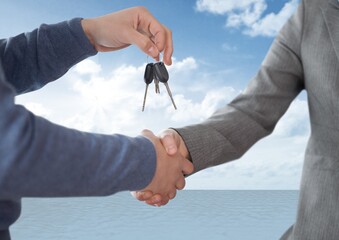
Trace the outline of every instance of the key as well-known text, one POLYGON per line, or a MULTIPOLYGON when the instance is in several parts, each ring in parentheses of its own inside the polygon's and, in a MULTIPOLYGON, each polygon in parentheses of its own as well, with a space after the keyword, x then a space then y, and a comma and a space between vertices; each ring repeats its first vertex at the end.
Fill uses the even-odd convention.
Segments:
POLYGON ((144 81, 146 84, 145 92, 144 97, 142 109, 142 111, 144 111, 146 100, 148 88, 149 84, 152 83, 154 76, 153 67, 154 69, 154 64, 152 63, 148 63, 146 66, 144 76, 144 81))
POLYGON ((162 82, 165 86, 169 96, 175 109, 177 109, 177 108, 174 101, 171 91, 168 84, 169 76, 169 75, 164 63, 162 62, 158 62, 153 65, 154 71, 154 79, 158 81, 158 82, 162 82))
POLYGON ((156 77, 154 80, 155 86, 155 90, 156 94, 160 94, 159 81, 156 77))

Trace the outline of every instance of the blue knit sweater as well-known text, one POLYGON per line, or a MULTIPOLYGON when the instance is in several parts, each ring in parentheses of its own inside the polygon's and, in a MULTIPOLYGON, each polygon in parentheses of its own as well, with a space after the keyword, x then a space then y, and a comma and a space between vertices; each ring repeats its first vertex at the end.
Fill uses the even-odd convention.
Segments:
POLYGON ((119 191, 141 189, 149 183, 154 175, 156 164, 156 157, 154 147, 148 139, 140 136, 134 138, 116 134, 112 135, 94 134, 79 131, 54 124, 43 118, 36 116, 23 107, 14 103, 15 95, 39 89, 47 83, 57 79, 67 72, 72 66, 84 59, 97 53, 86 37, 81 26, 81 19, 74 19, 53 25, 42 25, 32 32, 22 34, 12 38, 0 40, 0 83, 0 236, 1 240, 10 239, 8 228, 20 216, 20 201, 22 197, 53 197, 76 196, 100 196, 109 195, 119 191))

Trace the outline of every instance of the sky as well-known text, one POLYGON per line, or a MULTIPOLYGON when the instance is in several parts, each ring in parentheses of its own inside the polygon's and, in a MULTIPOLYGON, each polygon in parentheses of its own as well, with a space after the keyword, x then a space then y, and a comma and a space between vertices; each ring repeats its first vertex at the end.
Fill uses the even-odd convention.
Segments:
MULTIPOLYGON (((42 23, 50 24, 78 17, 88 18, 106 14, 130 7, 140 5, 144 6, 161 22, 172 30, 174 46, 173 63, 168 69, 170 78, 168 82, 178 109, 174 111, 164 85, 160 85, 161 95, 155 95, 153 83, 149 87, 145 111, 141 111, 145 87, 143 77, 146 64, 152 60, 136 47, 132 46, 126 49, 109 53, 100 53, 76 65, 63 77, 39 90, 16 97, 16 102, 23 105, 34 113, 61 125, 85 131, 109 134, 118 133, 136 137, 144 127, 157 133, 169 127, 180 127, 201 122, 219 108, 225 105, 240 93, 257 72, 278 31, 297 8, 298 0, 147 0, 143 1, 131 0, 97 0, 79 1, 57 0, 2 0, 0 11, 0 38, 6 38, 35 29, 42 23)), ((186 179, 186 189, 299 189, 300 180, 306 143, 310 132, 307 102, 307 95, 303 92, 296 98, 271 135, 255 144, 243 157, 235 161, 201 171, 186 179)))

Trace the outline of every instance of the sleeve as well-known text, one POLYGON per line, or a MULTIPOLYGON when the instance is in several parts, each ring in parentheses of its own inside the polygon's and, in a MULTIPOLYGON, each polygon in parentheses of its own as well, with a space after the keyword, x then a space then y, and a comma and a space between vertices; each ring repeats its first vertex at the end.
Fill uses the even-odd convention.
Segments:
POLYGON ((95 49, 91 44, 83 31, 80 17, 69 21, 65 21, 60 23, 51 25, 43 24, 37 29, 31 32, 21 34, 15 37, 0 40, 0 55, 5 73, 6 78, 15 89, 17 94, 32 91, 40 88, 49 82, 56 80, 63 75, 74 65, 84 59, 97 53, 95 49))
POLYGON ((290 104, 293 100, 304 88, 303 68, 301 58, 301 48, 302 42, 304 7, 302 2, 294 14, 283 27, 274 41, 257 74, 250 82, 245 90, 229 104, 215 113, 205 121, 199 124, 188 126, 181 128, 175 129, 182 137, 188 149, 196 171, 227 162, 239 158, 253 145, 259 140, 272 132, 277 122, 287 110, 290 104))
POLYGON ((141 136, 131 137, 117 134, 113 135, 93 134, 63 127, 52 123, 40 117, 36 116, 20 105, 16 105, 14 99, 16 94, 34 90, 61 76, 73 65, 85 58, 96 53, 84 34, 80 24, 80 19, 73 20, 53 25, 43 25, 38 29, 30 33, 20 35, 12 39, 0 41, 0 64, 2 60, 4 68, 0 68, 0 199, 18 199, 25 197, 97 196, 108 195, 125 190, 136 190, 144 188, 152 180, 156 167, 156 156, 153 144, 147 139, 141 136))
POLYGON ((117 134, 113 135, 93 134, 63 127, 52 123, 31 113, 22 106, 14 104, 14 92, 8 84, 2 80, 0 73, 0 131, 1 135, 0 144, 0 199, 18 199, 22 197, 51 197, 74 196, 99 196, 108 195, 125 190, 136 190, 144 188, 152 179, 156 168, 156 154, 152 143, 146 138, 139 136, 133 138, 117 134))

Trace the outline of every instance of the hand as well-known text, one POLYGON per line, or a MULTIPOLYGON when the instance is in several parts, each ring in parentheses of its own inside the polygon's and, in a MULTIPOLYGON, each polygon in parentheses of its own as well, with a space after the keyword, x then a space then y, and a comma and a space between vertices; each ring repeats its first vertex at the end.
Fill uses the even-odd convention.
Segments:
POLYGON ((184 174, 189 174, 193 172, 193 164, 188 160, 183 157, 178 153, 174 153, 170 155, 168 155, 159 138, 155 136, 152 132, 148 130, 144 130, 141 134, 151 140, 156 150, 157 158, 157 165, 155 174, 151 182, 145 189, 138 192, 131 193, 138 199, 142 196, 141 192, 145 192, 146 196, 148 193, 151 198, 155 192, 160 200, 155 203, 150 205, 154 205, 158 206, 167 204, 169 200, 174 198, 176 194, 176 190, 179 189, 179 190, 183 189, 185 185, 185 181, 184 174))
POLYGON ((179 149, 179 152, 182 156, 191 161, 191 158, 186 145, 184 141, 180 135, 179 136, 178 132, 172 129, 165 129, 159 136, 160 139, 168 155, 172 155, 176 154, 179 149))
POLYGON ((134 7, 95 18, 83 19, 81 23, 85 33, 98 52, 115 51, 129 46, 132 44, 136 45, 144 52, 158 61, 160 52, 164 51, 163 60, 166 65, 171 65, 172 61, 171 58, 173 51, 172 34, 170 30, 156 20, 146 8, 142 7, 134 7))
MULTIPOLYGON (((181 156, 188 160, 190 160, 190 158, 189 153, 185 144, 182 138, 181 137, 175 130, 171 129, 167 129, 161 133, 159 137, 162 144, 166 151, 169 156, 175 156, 179 152, 181 156)), ((168 200, 169 199, 164 199, 161 194, 157 194, 157 193, 153 191, 153 192, 146 188, 144 188, 148 190, 144 190, 131 193, 134 197, 141 201, 145 201, 147 204, 152 205, 159 206, 167 204, 168 200)), ((190 172, 185 174, 189 174, 193 172, 193 164, 190 172)))

